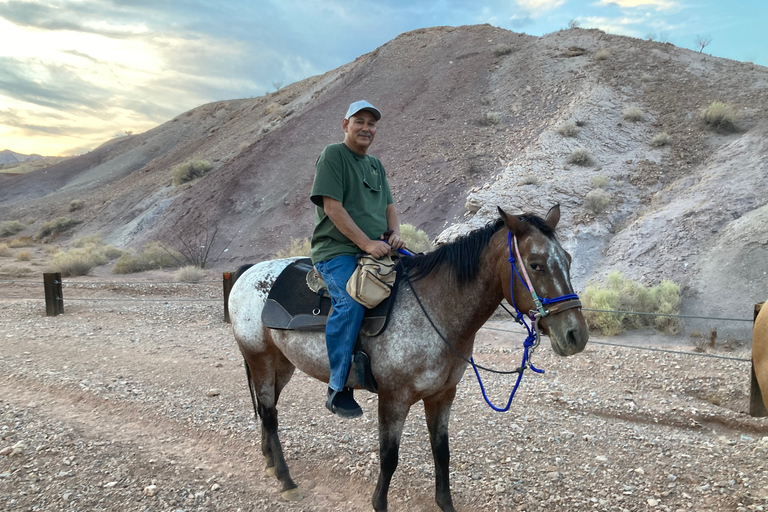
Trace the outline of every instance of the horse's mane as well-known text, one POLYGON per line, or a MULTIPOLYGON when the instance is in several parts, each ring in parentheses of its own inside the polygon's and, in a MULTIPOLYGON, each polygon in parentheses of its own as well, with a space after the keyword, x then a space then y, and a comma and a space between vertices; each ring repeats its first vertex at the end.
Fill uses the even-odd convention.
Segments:
MULTIPOLYGON (((474 279, 479 272, 480 256, 489 243, 493 235, 505 226, 504 222, 501 218, 458 238, 454 242, 443 245, 431 252, 413 257, 401 257, 400 262, 411 279, 416 280, 428 275, 444 265, 448 265, 455 275, 460 284, 464 284, 474 279)), ((527 222, 536 228, 549 238, 555 238, 555 231, 541 218, 530 213, 516 216, 522 221, 527 222)))

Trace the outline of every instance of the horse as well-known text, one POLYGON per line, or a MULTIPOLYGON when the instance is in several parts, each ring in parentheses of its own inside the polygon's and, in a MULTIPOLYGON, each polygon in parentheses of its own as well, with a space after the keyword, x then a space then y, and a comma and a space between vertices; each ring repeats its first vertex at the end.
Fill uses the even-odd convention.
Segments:
POLYGON ((758 417, 768 416, 768 308, 764 302, 756 314, 753 328, 752 351, 751 390, 750 405, 750 415, 758 417))
MULTIPOLYGON (((390 482, 398 463, 399 445, 406 417, 413 404, 423 401, 435 468, 435 500, 442 512, 454 512, 449 481, 449 417, 457 386, 463 376, 472 352, 476 334, 504 299, 521 311, 547 312, 533 292, 544 298, 549 297, 575 297, 570 280, 570 255, 562 248, 555 235, 555 228, 560 218, 560 210, 557 204, 542 218, 531 214, 509 215, 498 207, 499 219, 431 252, 400 260, 407 285, 399 285, 388 326, 377 338, 362 338, 362 346, 370 357, 372 370, 378 385, 378 420, 380 469, 372 500, 373 509, 378 512, 386 511, 390 482), (523 272, 530 284, 527 288, 520 279, 513 281, 513 265, 516 273, 523 272), (519 248, 517 260, 512 260, 512 239, 519 248)), ((280 273, 293 259, 267 261, 251 266, 236 279, 229 296, 229 311, 235 337, 245 361, 246 372, 257 420, 261 418, 261 448, 266 461, 266 472, 278 478, 284 500, 299 500, 303 497, 290 476, 278 436, 277 405, 280 394, 297 368, 313 378, 328 383, 330 372, 324 333, 270 329, 261 324, 261 312, 271 285, 280 273)), ((571 299, 569 306, 558 304, 538 320, 538 328, 550 338, 553 351, 558 355, 567 356, 582 352, 590 335, 578 301, 571 299)))

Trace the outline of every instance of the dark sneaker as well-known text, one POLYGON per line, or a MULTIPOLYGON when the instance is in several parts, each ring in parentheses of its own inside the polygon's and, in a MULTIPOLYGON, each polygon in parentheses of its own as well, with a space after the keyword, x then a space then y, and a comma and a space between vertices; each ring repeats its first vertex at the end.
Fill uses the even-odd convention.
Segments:
POLYGON ((345 388, 341 391, 335 391, 330 388, 328 390, 328 397, 326 403, 326 408, 333 413, 345 419, 355 418, 360 416, 364 413, 361 408, 354 399, 353 394, 353 390, 349 388, 345 388))

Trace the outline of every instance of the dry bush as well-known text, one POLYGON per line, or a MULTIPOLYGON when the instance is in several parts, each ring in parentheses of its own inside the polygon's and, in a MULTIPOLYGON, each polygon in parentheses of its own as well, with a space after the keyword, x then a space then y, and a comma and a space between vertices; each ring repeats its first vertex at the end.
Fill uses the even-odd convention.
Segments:
POLYGON ((43 252, 48 255, 51 256, 59 252, 61 252, 61 250, 58 246, 52 245, 45 245, 43 248, 43 252))
POLYGON ((557 128, 557 133, 563 136, 568 137, 576 137, 581 130, 576 124, 571 122, 568 122, 561 125, 557 128))
POLYGON ((7 267, 0 267, 0 276, 11 278, 16 278, 25 277, 31 274, 32 270, 26 266, 22 267, 9 266, 7 267))
POLYGON ((87 245, 94 245, 98 246, 103 245, 103 241, 102 237, 100 233, 95 233, 97 234, 88 235, 81 237, 77 239, 72 242, 72 247, 77 247, 81 248, 87 245))
POLYGON ((148 270, 168 268, 176 268, 183 260, 183 254, 158 242, 151 242, 142 248, 140 252, 132 250, 123 252, 113 268, 113 273, 118 274, 124 274, 140 272, 148 270))
POLYGON ((16 261, 29 261, 31 258, 31 252, 28 250, 22 250, 17 253, 15 257, 16 261))
POLYGON ((584 202, 586 208, 595 215, 602 213, 611 202, 611 195, 603 189, 597 188, 586 194, 584 202))
POLYGON ((541 182, 540 178, 536 175, 534 174, 530 174, 525 176, 521 179, 521 180, 518 185, 520 186, 533 185, 539 185, 541 182))
POLYGON ((641 109, 637 107, 628 107, 622 114, 622 119, 633 122, 640 122, 645 120, 645 115, 641 109))
POLYGON ((502 114, 499 112, 488 112, 487 114, 486 112, 485 123, 487 125, 496 125, 500 123, 502 119, 502 114))
POLYGON ((89 237, 85 237, 76 241, 78 245, 68 251, 62 251, 58 250, 53 256, 51 261, 48 266, 52 271, 61 272, 63 276, 70 276, 87 275, 94 267, 104 265, 110 261, 119 258, 124 252, 110 245, 104 245, 99 235, 92 235, 89 237), (89 239, 90 241, 82 242, 89 239))
POLYGON ((203 160, 193 160, 175 166, 172 171, 173 177, 173 182, 174 186, 178 186, 184 183, 200 177, 213 168, 210 162, 203 160))
POLYGON ((70 218, 71 217, 58 217, 41 225, 36 234, 35 235, 35 239, 39 240, 48 236, 52 236, 66 231, 83 222, 83 221, 70 218))
POLYGON ((650 144, 655 147, 662 147, 668 145, 670 142, 671 138, 668 133, 662 132, 655 135, 651 140, 650 144))
POLYGON ((292 238, 288 247, 277 252, 277 259, 295 257, 306 257, 310 256, 311 250, 311 242, 309 238, 292 238))
POLYGON ((28 236, 21 237, 10 240, 9 247, 14 248, 28 247, 34 245, 33 237, 28 236))
POLYGON ((593 159, 591 155, 585 149, 581 148, 577 148, 570 154, 567 160, 569 163, 581 166, 588 166, 593 163, 593 159))
POLYGON ((596 189, 603 189, 607 187, 610 183, 610 179, 606 176, 602 175, 596 175, 591 178, 591 186, 596 189))
MULTIPOLYGON (((631 311, 661 314, 679 314, 681 295, 680 287, 671 281, 663 280, 658 286, 648 287, 627 278, 617 271, 609 273, 604 283, 589 283, 581 298, 585 308, 614 311, 631 311)), ((678 333, 681 325, 679 318, 618 313, 586 311, 585 316, 591 329, 595 329, 606 335, 617 335, 625 330, 652 327, 664 333, 673 335, 678 333)))
POLYGON ((410 224, 405 223, 400 225, 400 233, 405 242, 406 247, 413 252, 420 253, 432 251, 434 246, 426 232, 410 224))
POLYGON ((85 201, 80 199, 75 199, 70 202, 68 206, 68 211, 72 212, 83 208, 85 204, 85 201))
POLYGON ((611 54, 610 50, 603 48, 601 48, 596 51, 593 55, 594 59, 597 60, 604 60, 608 59, 611 55, 611 54))
POLYGON ((0 257, 7 257, 11 255, 11 252, 7 243, 3 243, 1 244, 0 245, 0 257))
POLYGON ((493 49, 493 54, 497 57, 505 56, 510 54, 514 51, 513 50, 512 46, 506 45, 500 45, 493 49))
POLYGON ((5 221, 0 224, 0 237, 12 236, 18 233, 23 230, 26 226, 18 220, 12 221, 5 221))
POLYGON ((188 265, 178 269, 174 274, 174 281, 179 282, 198 282, 202 280, 205 275, 203 271, 200 267, 192 265, 188 265))
POLYGON ((727 132, 736 131, 736 123, 739 118, 739 112, 732 106, 722 102, 714 101, 709 106, 702 110, 700 114, 701 118, 706 124, 723 131, 727 132))

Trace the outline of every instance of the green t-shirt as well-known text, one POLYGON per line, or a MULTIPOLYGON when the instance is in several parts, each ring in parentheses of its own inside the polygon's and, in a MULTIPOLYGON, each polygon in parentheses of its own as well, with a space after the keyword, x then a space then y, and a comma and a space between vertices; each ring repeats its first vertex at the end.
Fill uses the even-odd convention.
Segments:
POLYGON ((359 228, 372 240, 378 239, 383 232, 387 230, 386 207, 393 202, 383 165, 378 159, 369 155, 361 155, 354 152, 342 143, 328 145, 321 154, 317 162, 311 200, 316 205, 315 226, 311 242, 311 254, 313 263, 325 261, 340 255, 357 255, 362 251, 347 237, 340 232, 323 210, 323 195, 338 200, 359 228))

